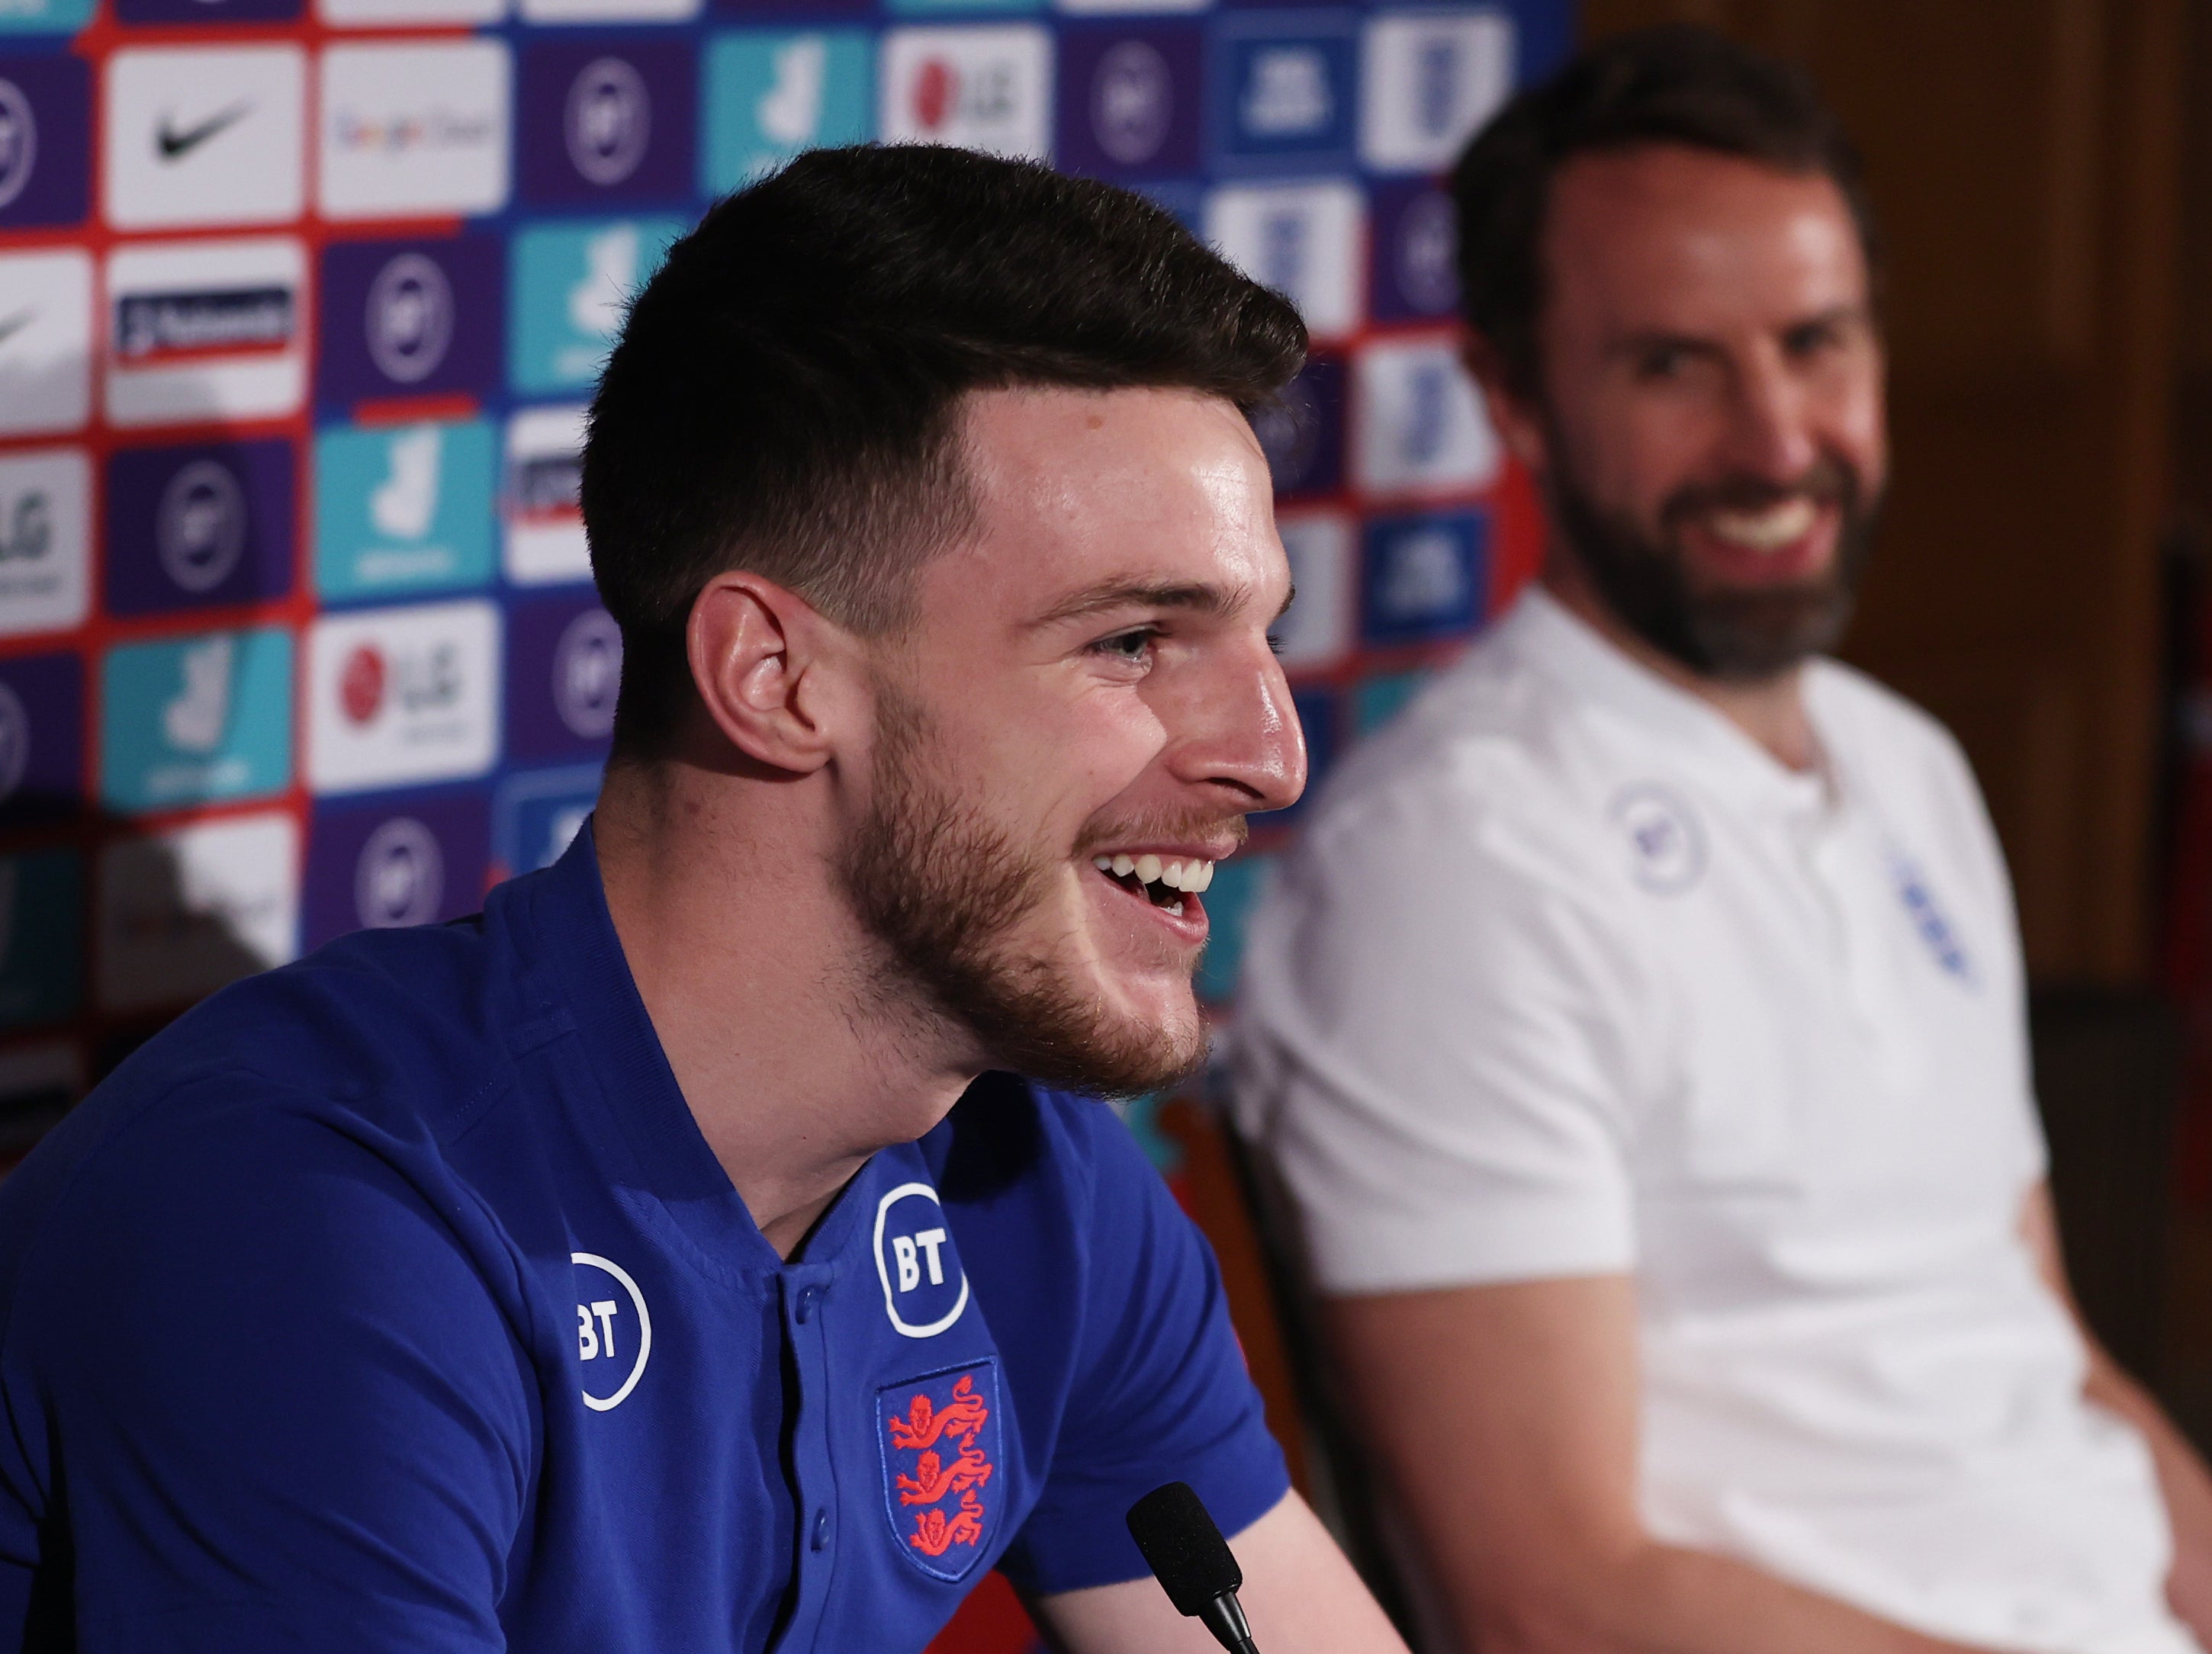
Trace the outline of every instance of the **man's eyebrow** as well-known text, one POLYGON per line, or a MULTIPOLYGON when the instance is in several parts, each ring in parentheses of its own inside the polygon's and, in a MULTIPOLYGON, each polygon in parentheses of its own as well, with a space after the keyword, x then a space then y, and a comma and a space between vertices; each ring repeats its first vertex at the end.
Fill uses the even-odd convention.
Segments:
POLYGON ((1164 583, 1134 580, 1110 580, 1078 592, 1060 602, 1030 623, 1038 627, 1050 627, 1103 612, 1126 608, 1181 609, 1217 617, 1243 605, 1249 594, 1242 585, 1228 588, 1201 582, 1164 583))

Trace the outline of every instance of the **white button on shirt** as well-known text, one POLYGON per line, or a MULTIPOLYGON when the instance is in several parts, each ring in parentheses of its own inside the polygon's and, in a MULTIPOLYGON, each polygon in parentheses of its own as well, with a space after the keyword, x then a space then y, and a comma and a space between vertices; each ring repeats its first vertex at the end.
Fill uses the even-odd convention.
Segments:
POLYGON ((1338 773, 1252 923, 1235 1043, 1237 1114, 1297 1197, 1317 1284, 1344 1294, 1632 1271, 1641 1313, 1643 1506, 1657 1536, 1734 1555, 1934 1635, 2052 1654, 2179 1654, 2196 1646, 2162 1603, 2170 1542, 2147 1451, 2133 1432, 2081 1401, 2084 1350, 2019 1233, 2022 1201, 2045 1169, 2027 1075, 2021 968, 2008 881, 1976 790, 1955 743, 1928 717, 1844 666, 1817 661, 1805 680, 1823 768, 1790 772, 1701 700, 1656 678, 1537 591, 1338 773))

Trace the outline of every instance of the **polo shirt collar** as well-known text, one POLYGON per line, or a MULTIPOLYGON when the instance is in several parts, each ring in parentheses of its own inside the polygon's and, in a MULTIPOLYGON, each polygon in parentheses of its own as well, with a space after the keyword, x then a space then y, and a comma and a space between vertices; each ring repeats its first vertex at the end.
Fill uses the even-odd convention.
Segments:
MULTIPOLYGON (((1539 584, 1531 583, 1500 627, 1503 643, 1520 659, 1576 699, 1632 727, 1640 742, 1660 744, 1668 758, 1728 797, 1744 805, 1763 805, 1794 815, 1825 811, 1838 780, 1832 769, 1807 772, 1789 769, 1709 702, 1661 676, 1631 657, 1566 608, 1539 584)), ((1808 705, 1818 736, 1817 702, 1808 673, 1808 705)))

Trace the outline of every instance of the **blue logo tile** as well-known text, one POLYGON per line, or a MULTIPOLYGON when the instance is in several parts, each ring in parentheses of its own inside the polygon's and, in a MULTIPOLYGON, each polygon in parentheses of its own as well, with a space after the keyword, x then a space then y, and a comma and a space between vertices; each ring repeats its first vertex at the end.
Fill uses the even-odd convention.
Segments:
POLYGON ((586 390, 594 385, 630 299, 657 269, 671 244, 685 232, 681 219, 656 216, 535 225, 518 232, 511 246, 509 376, 514 390, 526 396, 586 390))
POLYGON ((119 647, 108 653, 103 668, 101 797, 108 807, 133 813, 276 793, 288 785, 291 777, 293 640, 289 630, 270 628, 208 633, 119 647))
POLYGON ((709 39, 703 67, 706 132, 702 149, 700 185, 703 192, 717 196, 741 187, 807 148, 863 142, 873 135, 873 48, 871 36, 857 29, 726 33, 709 39))
POLYGON ((75 653, 0 658, 0 824, 12 826, 76 814, 83 801, 83 674, 82 662, 75 653))
POLYGON ((1455 213, 1447 191, 1426 179, 1384 184, 1372 191, 1370 304, 1373 315, 1379 321, 1424 321, 1451 317, 1457 310, 1460 292, 1456 268, 1455 213))
POLYGON ((601 766, 594 763, 513 773, 501 783, 495 796, 494 852, 497 867, 507 875, 517 875, 550 865, 564 852, 596 803, 603 773, 601 766))
POLYGON ((605 755, 611 732, 620 678, 622 648, 619 629, 589 591, 526 599, 510 609, 506 698, 509 754, 516 760, 531 763, 605 755))
POLYGON ((74 849, 55 849, 0 858, 0 1027, 11 1028, 64 1018, 76 1010, 82 991, 84 919, 82 864, 74 849))
POLYGON ((492 393, 499 384, 503 299, 501 240, 480 235, 447 239, 333 243, 323 253, 318 400, 339 409, 376 398, 492 393))
POLYGON ((1057 164, 1064 170, 1117 179, 1152 179, 1196 173, 1200 164, 1202 31, 1194 24, 1139 27, 1069 26, 1060 32, 1057 164))
POLYGON ((1385 645, 1455 636, 1474 628, 1482 615, 1486 589, 1490 518, 1485 511, 1463 509, 1413 513, 1372 519, 1366 527, 1363 573, 1363 635, 1369 643, 1385 645))
POLYGON ((118 615, 175 612, 279 597, 293 588, 295 450, 285 439, 271 439, 117 451, 109 460, 106 483, 107 531, 106 601, 118 615))
POLYGON ((312 814, 302 903, 302 946, 311 949, 354 930, 438 923, 476 911, 482 905, 490 852, 490 804, 482 788, 384 796, 374 800, 318 804, 312 814))
POLYGON ((1277 403, 1255 411, 1253 426, 1269 463, 1276 494, 1285 499, 1324 494, 1340 488, 1344 476, 1346 373, 1343 361, 1333 357, 1310 356, 1277 403))
POLYGON ((88 67, 81 58, 59 56, 0 57, 0 229, 77 224, 87 216, 90 186, 90 103, 88 67))
POLYGON ((644 40, 538 41, 526 46, 521 58, 516 152, 520 195, 526 203, 545 205, 595 204, 681 198, 689 195, 692 185, 696 88, 694 47, 688 39, 644 40))
POLYGON ((1352 163, 1356 132, 1358 52, 1357 19, 1347 12, 1313 10, 1223 16, 1212 25, 1208 142, 1215 169, 1227 176, 1349 170, 1352 163))
POLYGON ((472 421, 325 431, 316 439, 316 585, 325 597, 349 600, 489 585, 495 568, 495 482, 498 462, 496 435, 488 421, 472 421))

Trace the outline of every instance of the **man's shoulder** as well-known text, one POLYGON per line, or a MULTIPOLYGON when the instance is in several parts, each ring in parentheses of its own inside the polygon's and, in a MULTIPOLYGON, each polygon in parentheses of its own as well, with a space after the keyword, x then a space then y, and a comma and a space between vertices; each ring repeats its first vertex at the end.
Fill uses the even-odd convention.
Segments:
POLYGON ((1808 663, 1805 690, 1823 739, 1838 748, 1843 761, 1894 779, 1914 774, 1948 790, 1972 785, 1971 768, 1955 736, 1936 717, 1901 694, 1855 667, 1824 656, 1808 663))

